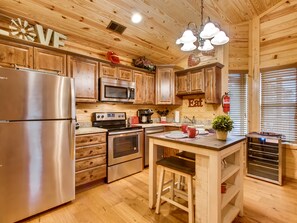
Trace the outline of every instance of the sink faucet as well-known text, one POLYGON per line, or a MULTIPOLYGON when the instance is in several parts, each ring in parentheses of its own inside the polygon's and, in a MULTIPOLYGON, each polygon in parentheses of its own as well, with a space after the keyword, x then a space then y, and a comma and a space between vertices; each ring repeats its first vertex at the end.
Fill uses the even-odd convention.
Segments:
POLYGON ((189 120, 192 124, 195 124, 196 120, 195 121, 195 117, 194 115, 192 119, 188 118, 190 117, 184 116, 184 120, 185 119, 189 120))

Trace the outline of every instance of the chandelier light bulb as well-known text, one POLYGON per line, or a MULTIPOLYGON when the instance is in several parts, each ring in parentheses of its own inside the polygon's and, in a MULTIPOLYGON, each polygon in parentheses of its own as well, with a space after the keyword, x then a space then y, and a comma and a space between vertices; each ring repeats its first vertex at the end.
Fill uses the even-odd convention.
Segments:
POLYGON ((220 31, 213 23, 209 22, 204 26, 202 33, 201 31, 200 36, 200 37, 204 39, 208 39, 212 38, 220 31))
POLYGON ((188 43, 192 43, 196 41, 197 39, 198 38, 194 36, 192 31, 188 29, 188 30, 185 31, 182 36, 179 40, 180 40, 180 43, 185 43, 183 44, 188 43))
POLYGON ((227 37, 224 31, 220 31, 219 33, 215 35, 215 36, 211 41, 212 44, 215 45, 222 45, 227 43, 228 41, 229 43, 229 37, 227 37))
POLYGON ((190 43, 185 43, 181 48, 182 51, 191 51, 197 48, 196 45, 193 44, 193 42, 188 42, 190 43))
POLYGON ((176 40, 176 44, 181 44, 181 42, 180 38, 176 40))
POLYGON ((214 47, 211 43, 210 40, 205 40, 203 46, 202 47, 200 46, 199 45, 198 50, 203 51, 209 51, 214 49, 214 47))

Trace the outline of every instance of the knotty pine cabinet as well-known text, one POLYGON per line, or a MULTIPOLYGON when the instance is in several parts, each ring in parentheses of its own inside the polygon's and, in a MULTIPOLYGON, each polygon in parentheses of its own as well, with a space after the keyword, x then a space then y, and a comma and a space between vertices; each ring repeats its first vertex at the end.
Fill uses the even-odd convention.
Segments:
POLYGON ((133 72, 133 80, 136 84, 135 96, 135 100, 134 104, 154 104, 155 102, 155 78, 154 74, 151 74, 135 70, 133 72))
POLYGON ((208 67, 204 68, 205 82, 205 103, 221 104, 221 96, 222 95, 221 88, 221 68, 223 67, 217 66, 210 66, 212 67, 208 67))
POLYGON ((15 67, 15 65, 20 67, 33 68, 33 48, 34 47, 23 44, 16 43, 9 41, 4 40, 0 40, 0 66, 7 67, 15 67))
POLYGON ((205 94, 205 103, 219 104, 221 100, 221 69, 223 65, 219 63, 215 63, 213 64, 209 64, 204 66, 196 67, 188 69, 181 71, 175 72, 176 78, 176 95, 182 96, 186 95, 201 94, 205 94))
POLYGON ((159 105, 180 105, 183 103, 182 102, 181 98, 177 97, 175 94, 175 77, 174 68, 165 66, 163 67, 157 67, 156 78, 156 104, 159 105))
POLYGON ((76 101, 79 102, 96 102, 98 99, 98 61, 82 57, 74 56, 68 56, 68 67, 69 75, 74 78, 75 82, 75 87, 76 101))
POLYGON ((42 71, 46 71, 55 72, 60 75, 65 76, 67 76, 67 63, 66 58, 67 58, 66 54, 46 49, 34 47, 34 69, 36 69, 42 71))
POLYGON ((96 133, 94 134, 90 134, 76 135, 76 151, 75 174, 75 186, 79 186, 98 180, 106 178, 106 133, 96 133))
POLYGON ((179 95, 189 95, 193 94, 204 93, 204 69, 194 69, 196 70, 184 71, 180 72, 176 74, 176 94, 179 95))
POLYGON ((111 78, 128 81, 132 81, 133 77, 132 78, 133 74, 132 69, 127 68, 123 67, 118 67, 114 65, 106 63, 102 63, 101 61, 100 66, 100 77, 106 77, 111 78))

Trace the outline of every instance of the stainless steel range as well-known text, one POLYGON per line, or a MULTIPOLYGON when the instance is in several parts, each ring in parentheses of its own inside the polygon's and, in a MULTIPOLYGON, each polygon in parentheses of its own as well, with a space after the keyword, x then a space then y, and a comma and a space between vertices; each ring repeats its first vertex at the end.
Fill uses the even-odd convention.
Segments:
POLYGON ((92 118, 94 127, 104 128, 108 130, 107 149, 107 181, 108 183, 122 178, 141 171, 143 170, 143 129, 139 126, 132 126, 126 125, 126 112, 94 112, 92 118))

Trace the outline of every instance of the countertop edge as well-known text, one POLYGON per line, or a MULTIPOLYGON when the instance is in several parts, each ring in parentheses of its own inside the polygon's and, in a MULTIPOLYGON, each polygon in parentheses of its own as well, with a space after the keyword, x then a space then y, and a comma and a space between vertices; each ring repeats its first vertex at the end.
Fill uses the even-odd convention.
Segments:
POLYGON ((100 133, 106 133, 107 131, 107 129, 100 128, 94 127, 87 127, 85 128, 80 128, 75 130, 75 135, 93 134, 100 133))
MULTIPOLYGON (((196 147, 198 147, 210 150, 219 151, 223 150, 229 147, 245 140, 246 139, 245 136, 239 137, 235 140, 225 145, 218 147, 214 147, 201 144, 197 144, 180 140, 179 139, 175 139, 163 137, 161 137, 159 136, 163 134, 157 133, 158 134, 154 134, 147 136, 150 138, 158 139, 167 141, 172 142, 177 142, 182 144, 191 146, 196 147)), ((218 142, 221 142, 221 140, 218 140, 218 142)))

